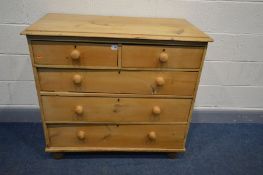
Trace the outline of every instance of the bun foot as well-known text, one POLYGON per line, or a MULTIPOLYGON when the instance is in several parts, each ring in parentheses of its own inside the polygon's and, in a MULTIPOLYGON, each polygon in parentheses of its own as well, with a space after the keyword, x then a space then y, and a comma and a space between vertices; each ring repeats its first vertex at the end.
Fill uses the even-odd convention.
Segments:
POLYGON ((176 159, 176 153, 167 153, 167 156, 171 159, 176 159))
POLYGON ((55 153, 51 153, 52 157, 57 160, 62 159, 64 157, 64 153, 60 152, 53 152, 55 153))

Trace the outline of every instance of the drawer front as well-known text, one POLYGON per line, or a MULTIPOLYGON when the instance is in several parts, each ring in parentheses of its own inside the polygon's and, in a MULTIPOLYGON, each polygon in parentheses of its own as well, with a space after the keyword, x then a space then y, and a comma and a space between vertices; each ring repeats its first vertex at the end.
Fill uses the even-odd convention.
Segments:
POLYGON ((147 148, 170 149, 184 149, 184 141, 186 130, 186 125, 85 125, 76 126, 70 125, 66 126, 60 125, 53 125, 48 127, 48 131, 50 139, 50 147, 72 147, 101 148, 147 148))
POLYGON ((42 101, 43 109, 46 121, 76 121, 99 122, 187 122, 188 116, 190 109, 192 99, 164 99, 130 98, 114 98, 92 97, 72 97, 50 96, 42 96, 42 101))
POLYGON ((83 92, 92 92, 119 93, 142 94, 163 94, 167 95, 188 96, 192 96, 194 93, 195 86, 198 74, 197 72, 184 72, 170 71, 172 72, 165 71, 161 72, 145 71, 124 71, 120 72, 114 71, 96 71, 66 70, 44 69, 40 69, 38 73, 40 82, 40 87, 42 91, 60 91, 83 92))
POLYGON ((32 44, 33 55, 35 64, 50 65, 60 65, 83 66, 98 66, 117 67, 117 48, 110 45, 102 45, 104 44, 98 45, 94 44, 76 43, 53 42, 37 41, 33 41, 32 44))
POLYGON ((141 46, 124 45, 122 48, 122 67, 149 68, 200 68, 200 66, 204 50, 204 47, 196 47, 176 46, 172 47, 166 46, 141 46))

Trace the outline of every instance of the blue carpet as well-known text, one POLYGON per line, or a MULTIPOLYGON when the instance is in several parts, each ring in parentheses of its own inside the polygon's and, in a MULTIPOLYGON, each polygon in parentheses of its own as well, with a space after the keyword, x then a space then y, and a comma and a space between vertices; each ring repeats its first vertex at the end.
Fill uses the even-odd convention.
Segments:
POLYGON ((115 175, 119 174, 124 175, 129 174, 133 175, 137 174, 144 175, 155 175, 160 174, 165 175, 170 174, 189 175, 193 174, 198 175, 226 175, 230 174, 237 175, 241 174, 248 175, 263 175, 263 124, 192 124, 187 142, 187 152, 179 154, 177 159, 168 159, 165 154, 139 153, 108 153, 86 154, 72 153, 68 154, 61 160, 54 160, 49 154, 44 152, 44 143, 43 132, 40 124, 34 123, 0 123, 0 175, 21 175, 19 174, 55 175, 64 174, 76 175, 89 174, 94 175, 98 174, 109 175, 107 174, 115 175))

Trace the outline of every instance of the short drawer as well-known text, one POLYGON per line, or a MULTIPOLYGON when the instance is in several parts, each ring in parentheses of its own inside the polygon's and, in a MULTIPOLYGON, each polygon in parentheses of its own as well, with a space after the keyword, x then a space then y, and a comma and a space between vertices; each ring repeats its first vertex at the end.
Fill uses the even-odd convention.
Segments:
POLYGON ((93 71, 89 70, 85 71, 77 70, 68 70, 46 69, 39 69, 38 73, 40 82, 40 87, 41 91, 55 91, 78 92, 109 93, 118 93, 141 94, 160 94, 167 95, 188 96, 192 96, 194 93, 198 72, 193 72, 163 71, 159 72, 149 71, 120 71, 122 72, 114 71, 98 71, 100 70, 93 71))
POLYGON ((97 149, 106 148, 108 149, 113 148, 147 148, 170 149, 184 149, 184 142, 187 125, 49 125, 48 130, 50 142, 50 147, 81 147, 97 149))
POLYGON ((32 41, 32 46, 34 61, 35 64, 46 65, 56 65, 79 66, 96 66, 117 67, 117 55, 118 50, 116 46, 117 45, 97 44, 78 43, 64 42, 56 42, 36 41, 32 41))
POLYGON ((181 69, 187 68, 191 68, 196 69, 200 68, 202 57, 203 57, 204 47, 177 46, 148 46, 128 45, 122 45, 122 66, 127 68, 131 67, 138 68, 183 68, 181 69))
POLYGON ((96 122, 187 122, 192 100, 190 99, 171 99, 139 98, 135 98, 91 97, 78 97, 56 96, 41 96, 42 101, 43 111, 45 116, 45 120, 50 122, 55 121, 62 121, 73 122, 77 121, 96 122))

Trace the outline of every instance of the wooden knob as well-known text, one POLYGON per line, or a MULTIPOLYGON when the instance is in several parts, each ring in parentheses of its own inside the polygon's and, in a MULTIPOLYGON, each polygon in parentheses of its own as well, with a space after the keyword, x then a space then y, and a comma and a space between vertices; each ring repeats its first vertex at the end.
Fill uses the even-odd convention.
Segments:
POLYGON ((159 61, 163 63, 167 62, 168 60, 168 54, 165 52, 161 52, 161 53, 159 57, 159 61))
POLYGON ((75 49, 70 53, 70 57, 74 60, 78 60, 80 57, 80 52, 76 49, 75 49))
POLYGON ((161 113, 161 108, 158 106, 154 106, 152 110, 153 114, 158 115, 161 113))
POLYGON ((157 77, 156 80, 156 84, 159 86, 163 86, 165 83, 165 81, 163 77, 157 77))
POLYGON ((82 115, 84 111, 83 108, 83 106, 79 105, 78 104, 75 108, 75 113, 78 115, 82 115))
POLYGON ((73 82, 76 84, 81 84, 82 79, 81 75, 77 74, 76 73, 73 77, 73 82))
POLYGON ((77 132, 77 138, 80 140, 84 140, 85 138, 85 131, 80 130, 80 131, 77 132))
POLYGON ((156 140, 156 133, 153 131, 152 131, 148 133, 148 138, 153 141, 156 140))

